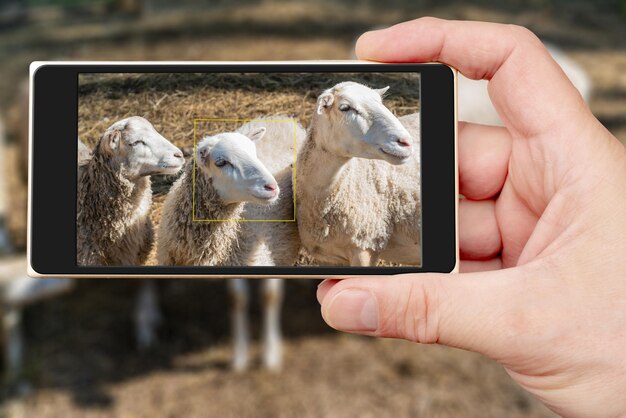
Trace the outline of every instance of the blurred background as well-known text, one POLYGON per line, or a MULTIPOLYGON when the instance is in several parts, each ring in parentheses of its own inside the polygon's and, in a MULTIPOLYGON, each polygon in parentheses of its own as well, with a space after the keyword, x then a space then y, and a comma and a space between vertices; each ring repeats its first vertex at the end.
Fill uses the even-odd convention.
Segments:
MULTIPOLYGON (((131 280, 36 281, 25 278, 27 91, 28 64, 35 60, 209 60, 350 59, 355 38, 366 30, 426 15, 448 18, 494 21, 524 25, 561 50, 585 71, 593 88, 589 103, 597 117, 626 144, 626 0, 448 0, 261 1, 191 0, 0 0, 0 275, 3 357, 0 416, 13 417, 373 417, 549 417, 553 415, 512 383, 503 368, 475 354, 434 346, 417 346, 403 342, 342 335, 330 330, 321 320, 315 296, 316 281, 288 280, 283 311, 284 363, 281 373, 271 373, 254 364, 248 372, 234 373, 230 369, 229 299, 224 281, 161 281, 158 286, 162 322, 158 330, 158 345, 145 352, 135 347, 133 318, 139 283, 131 280)), ((253 334, 259 336, 258 297, 251 300, 253 334)), ((258 354, 259 343, 252 345, 253 354, 258 354)))

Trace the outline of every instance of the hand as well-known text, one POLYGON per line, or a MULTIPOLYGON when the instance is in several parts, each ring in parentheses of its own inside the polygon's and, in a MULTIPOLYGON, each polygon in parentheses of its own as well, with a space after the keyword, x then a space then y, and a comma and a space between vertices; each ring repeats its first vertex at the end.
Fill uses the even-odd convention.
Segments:
POLYGON ((593 116, 585 103, 536 36, 522 27, 498 24, 448 21, 424 18, 365 34, 357 41, 357 55, 362 59, 390 62, 417 62, 440 61, 457 68, 468 78, 489 80, 489 94, 506 128, 461 123, 459 127, 459 162, 461 199, 459 212, 461 271, 460 275, 426 274, 324 281, 317 294, 326 323, 339 330, 375 336, 401 338, 420 343, 437 343, 479 352, 501 363, 515 380, 560 415, 587 417, 626 417, 626 149, 593 116))

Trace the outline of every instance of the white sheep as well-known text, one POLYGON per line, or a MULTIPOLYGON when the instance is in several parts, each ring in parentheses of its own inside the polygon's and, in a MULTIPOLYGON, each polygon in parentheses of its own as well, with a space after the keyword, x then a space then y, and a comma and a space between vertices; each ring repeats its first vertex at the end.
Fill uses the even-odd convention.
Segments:
MULTIPOLYGON (((291 220, 294 216, 292 180, 295 135, 299 145, 307 134, 299 125, 294 128, 292 123, 274 123, 258 120, 244 125, 237 132, 223 133, 205 138, 197 145, 195 171, 195 214, 192 195, 194 164, 188 164, 179 180, 172 187, 165 201, 157 242, 157 258, 160 265, 223 266, 289 266, 295 264, 300 246, 295 222, 239 222, 243 220, 291 220)), ((264 283, 264 341, 263 364, 270 369, 277 370, 281 363, 280 308, 282 300, 282 280, 270 279, 264 283)), ((235 279, 228 282, 233 300, 232 321, 234 347, 233 366, 237 371, 247 368, 249 339, 247 317, 248 291, 245 279, 235 279)))
MULTIPOLYGON (((152 200, 149 176, 155 174, 175 174, 182 168, 184 161, 182 152, 159 134, 146 119, 134 116, 117 122, 107 129, 92 153, 82 142, 78 141, 78 193, 77 244, 78 264, 94 266, 111 265, 137 266, 145 263, 154 241, 152 224, 149 218, 152 200)), ((154 330, 160 319, 160 315, 154 294, 154 284, 146 280, 140 289, 135 312, 136 337, 139 348, 146 348, 152 345, 156 337, 154 330)))
POLYGON ((176 174, 182 167, 184 160, 182 152, 159 134, 146 119, 135 116, 116 122, 107 129, 95 147, 91 159, 78 166, 77 217, 77 261, 80 266, 136 266, 145 263, 153 242, 152 224, 149 217, 152 200, 149 176, 155 174, 176 174))
POLYGON ((421 261, 421 227, 419 133, 419 113, 402 118, 405 125, 382 103, 382 96, 388 88, 374 90, 355 82, 343 82, 323 92, 318 99, 306 142, 298 157, 297 190, 297 218, 301 241, 310 255, 323 264, 375 266, 379 259, 402 264, 420 265, 421 261))
MULTIPOLYGON (((470 80, 459 73, 458 80, 458 120, 487 125, 501 126, 502 122, 496 110, 491 101, 488 91, 488 80, 470 80)), ((583 68, 578 64, 569 58, 564 52, 554 45, 546 44, 548 51, 570 80, 580 93, 585 101, 589 102, 592 91, 592 84, 589 77, 583 68)))

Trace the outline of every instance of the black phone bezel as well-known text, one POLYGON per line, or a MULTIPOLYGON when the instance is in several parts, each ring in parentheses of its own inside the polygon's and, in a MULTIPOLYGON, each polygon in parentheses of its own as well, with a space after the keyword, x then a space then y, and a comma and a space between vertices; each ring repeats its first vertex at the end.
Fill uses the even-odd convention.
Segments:
POLYGON ((378 64, 344 63, 323 64, 311 63, 157 63, 41 63, 31 72, 31 113, 29 254, 31 271, 40 276, 109 276, 113 277, 172 276, 304 276, 315 277, 357 275, 381 275, 418 272, 451 272, 456 268, 458 253, 457 243, 456 124, 455 71, 443 64, 378 64), (165 73, 169 72, 243 73, 302 72, 329 73, 352 72, 420 72, 421 97, 422 219, 422 265, 397 267, 338 267, 334 266, 262 267, 167 267, 163 266, 83 267, 76 264, 76 140, 78 133, 78 77, 80 73, 165 73))

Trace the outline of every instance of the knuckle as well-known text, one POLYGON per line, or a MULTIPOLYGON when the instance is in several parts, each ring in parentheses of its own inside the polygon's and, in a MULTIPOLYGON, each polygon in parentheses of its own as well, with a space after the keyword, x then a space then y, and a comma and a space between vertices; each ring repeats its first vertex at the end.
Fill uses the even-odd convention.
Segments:
POLYGON ((507 25, 513 33, 514 37, 520 41, 528 42, 537 45, 543 46, 541 41, 534 32, 526 27, 513 24, 507 25))
POLYGON ((407 291, 403 293, 400 299, 396 305, 395 318, 393 322, 395 334, 404 339, 415 342, 428 344, 435 343, 439 340, 439 294, 437 280, 410 280, 407 286, 407 291))
POLYGON ((467 199, 461 199, 459 207, 460 237, 460 248, 461 254, 472 257, 487 258, 491 258, 498 254, 501 250, 502 243, 499 228, 497 224, 495 210, 495 201, 491 200, 475 201, 471 201, 467 199))
MULTIPOLYGON (((498 232, 488 233, 482 232, 482 239, 478 239, 479 244, 475 250, 476 255, 482 259, 491 259, 495 257, 500 253, 502 248, 501 239, 498 232)), ((498 228, 494 225, 494 229, 498 228)), ((485 231, 487 230, 485 227, 485 231)))
POLYGON ((435 17, 429 16, 426 16, 416 19, 416 22, 419 22, 420 24, 429 25, 437 24, 441 22, 441 21, 442 20, 435 17))

